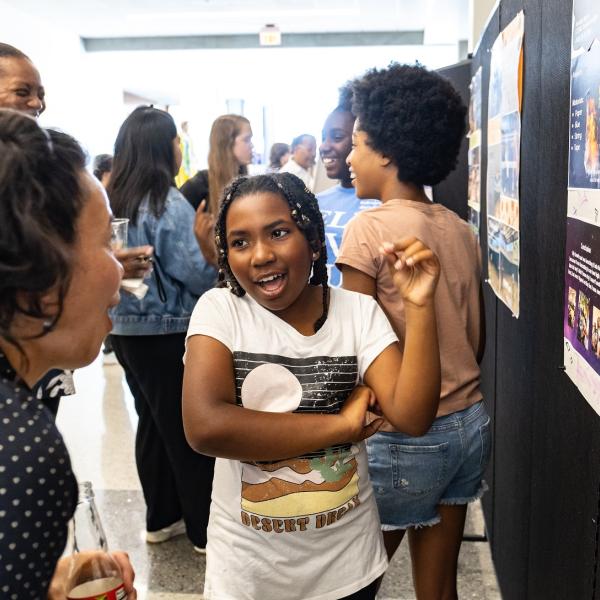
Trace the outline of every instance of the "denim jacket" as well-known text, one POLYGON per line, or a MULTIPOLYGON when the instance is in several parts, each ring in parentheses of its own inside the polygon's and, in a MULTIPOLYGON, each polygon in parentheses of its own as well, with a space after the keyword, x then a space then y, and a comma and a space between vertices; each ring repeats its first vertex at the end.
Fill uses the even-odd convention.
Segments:
POLYGON ((191 205, 176 188, 172 187, 168 193, 163 214, 157 218, 150 209, 147 197, 141 204, 136 223, 130 221, 128 229, 128 246, 152 245, 154 249, 154 269, 158 274, 165 291, 166 302, 161 301, 158 291, 156 273, 149 274, 144 281, 150 288, 141 301, 131 294, 121 291, 121 302, 109 312, 113 323, 112 335, 157 335, 186 332, 193 308, 199 296, 213 287, 216 281, 216 270, 205 261, 193 231, 195 213, 191 205))

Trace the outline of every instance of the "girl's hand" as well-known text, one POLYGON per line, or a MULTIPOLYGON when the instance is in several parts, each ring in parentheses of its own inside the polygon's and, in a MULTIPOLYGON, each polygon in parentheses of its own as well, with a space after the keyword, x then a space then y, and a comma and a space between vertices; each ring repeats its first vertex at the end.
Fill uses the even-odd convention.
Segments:
POLYGON ((378 431, 384 420, 379 417, 368 423, 366 421, 366 415, 369 408, 376 405, 376 399, 371 389, 362 385, 358 385, 354 389, 344 404, 339 415, 345 422, 347 429, 347 435, 345 441, 357 442, 366 439, 378 431))
POLYGON ((213 266, 217 267, 217 250, 214 237, 215 218, 211 213, 205 210, 206 204, 206 200, 202 200, 196 211, 194 226, 194 233, 200 247, 202 253, 206 261, 213 266))
POLYGON ((388 264, 393 280, 405 303, 410 303, 418 307, 428 304, 433 298, 440 272, 440 265, 437 256, 422 242, 415 237, 403 239, 394 243, 383 242, 380 252, 388 264))

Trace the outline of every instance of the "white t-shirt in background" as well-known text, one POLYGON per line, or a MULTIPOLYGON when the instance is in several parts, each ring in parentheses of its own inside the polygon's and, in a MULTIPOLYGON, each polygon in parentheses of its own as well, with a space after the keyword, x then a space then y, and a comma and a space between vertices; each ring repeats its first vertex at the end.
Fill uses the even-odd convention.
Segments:
POLYGON ((309 170, 305 168, 296 162, 293 157, 289 157, 291 158, 283 165, 279 171, 281 173, 287 172, 297 176, 302 180, 307 188, 312 191, 313 187, 314 180, 313 175, 313 169, 309 170))
MULTIPOLYGON (((369 478, 365 445, 347 443, 286 460, 262 462, 246 462, 218 458, 216 462, 208 534, 206 575, 204 597, 213 600, 336 600, 360 590, 382 574, 387 566, 377 510, 369 478)), ((239 299, 227 289, 213 289, 200 297, 191 318, 187 337, 199 334, 213 337, 229 348, 233 356, 236 384, 236 403, 248 408, 273 412, 305 412, 336 413, 376 357, 397 338, 378 304, 368 296, 339 289, 331 289, 329 315, 323 327, 314 335, 305 336, 246 295, 239 299)))

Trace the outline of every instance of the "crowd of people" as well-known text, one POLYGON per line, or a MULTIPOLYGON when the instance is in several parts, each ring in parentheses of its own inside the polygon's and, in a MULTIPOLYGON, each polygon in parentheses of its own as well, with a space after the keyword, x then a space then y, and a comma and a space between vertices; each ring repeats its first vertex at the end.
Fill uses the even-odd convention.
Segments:
MULTIPOLYGON (((316 196, 311 191, 318 142, 309 133, 273 148, 267 174, 247 175, 253 154, 251 124, 241 115, 222 115, 212 124, 208 166, 176 188, 183 155, 177 127, 168 112, 140 105, 122 123, 111 155, 98 156, 90 174, 82 147, 72 137, 36 124, 46 102, 40 75, 25 53, 0 43, 0 555, 0 594, 4 598, 66 598, 65 534, 77 502, 77 488, 67 451, 54 421, 62 376, 95 360, 106 337, 124 371, 139 418, 135 443, 136 463, 146 505, 146 542, 160 544, 185 533, 198 553, 206 554, 205 599, 373 600, 392 556, 408 531, 415 594, 419 600, 457 599, 457 565, 467 506, 486 490, 483 478, 490 452, 490 421, 482 401, 479 365, 485 344, 479 246, 465 221, 425 196, 424 187, 438 184, 454 169, 465 132, 466 109, 450 82, 420 66, 397 65, 372 70, 341 87, 339 102, 325 120, 319 152, 332 187, 316 196), (111 248, 111 220, 128 218, 127 249, 111 248), (148 290, 136 296, 122 288, 122 276, 143 278, 148 290)), ((129 599, 135 599, 134 570, 125 551, 115 551, 129 599)))

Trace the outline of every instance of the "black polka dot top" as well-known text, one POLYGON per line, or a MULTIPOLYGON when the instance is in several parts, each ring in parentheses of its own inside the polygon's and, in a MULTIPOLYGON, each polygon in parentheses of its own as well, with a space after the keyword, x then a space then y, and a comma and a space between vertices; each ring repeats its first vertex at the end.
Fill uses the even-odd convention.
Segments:
POLYGON ((42 599, 47 597, 47 591, 55 566, 65 547, 68 523, 74 512, 77 501, 77 486, 66 447, 48 409, 34 397, 32 391, 20 380, 4 355, 0 351, 0 596, 3 600, 42 599))

